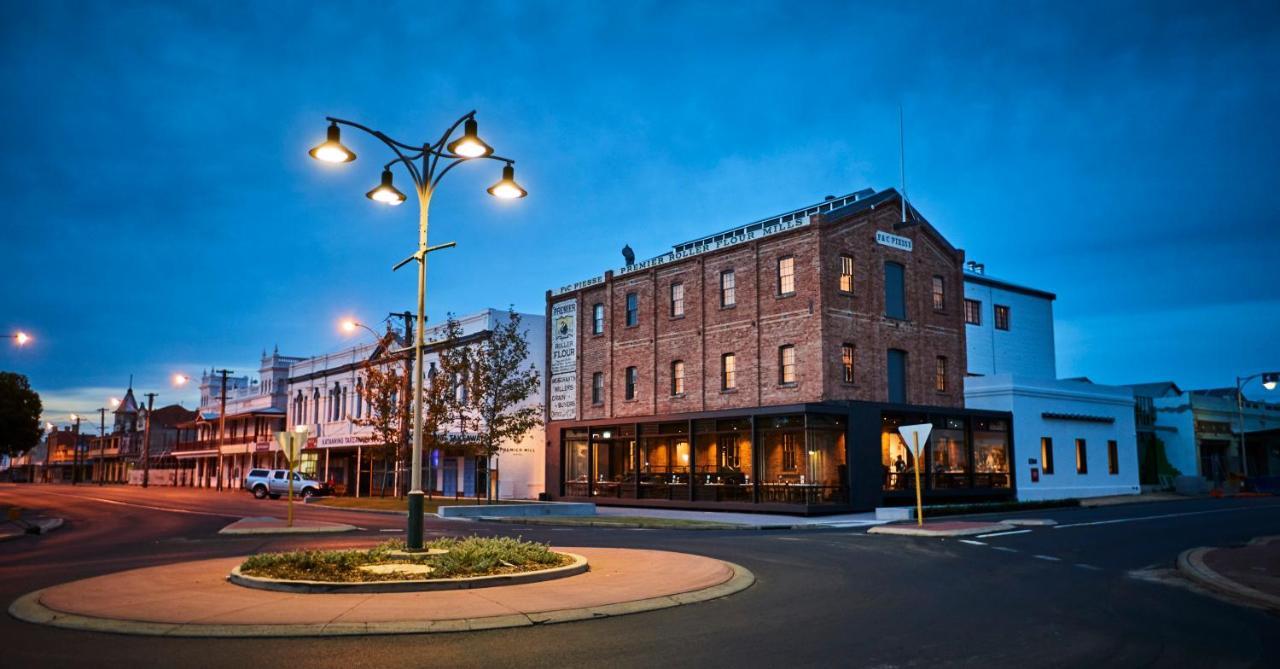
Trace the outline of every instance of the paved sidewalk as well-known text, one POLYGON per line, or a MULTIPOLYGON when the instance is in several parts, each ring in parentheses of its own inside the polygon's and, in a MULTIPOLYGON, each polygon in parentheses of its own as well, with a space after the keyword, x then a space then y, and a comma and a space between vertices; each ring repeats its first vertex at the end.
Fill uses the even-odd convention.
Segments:
POLYGON ((886 521, 876 521, 874 512, 816 516, 809 517, 778 514, 765 514, 647 508, 597 505, 597 516, 615 516, 661 518, 735 524, 753 528, 853 527, 878 525, 886 521))
POLYGON ((74 629, 142 635, 226 637, 325 636, 465 631, 574 621, 655 610, 727 596, 750 586, 755 577, 742 567, 704 556, 653 550, 563 547, 564 551, 585 556, 590 563, 587 573, 543 582, 462 590, 367 594, 297 594, 246 588, 228 582, 227 574, 245 558, 222 558, 132 570, 63 584, 24 595, 8 611, 21 620, 74 629))
POLYGON ((1189 550, 1178 557, 1178 570, 1197 583, 1252 605, 1280 611, 1280 536, 1256 538, 1244 547, 1222 548, 1203 547, 1189 550))

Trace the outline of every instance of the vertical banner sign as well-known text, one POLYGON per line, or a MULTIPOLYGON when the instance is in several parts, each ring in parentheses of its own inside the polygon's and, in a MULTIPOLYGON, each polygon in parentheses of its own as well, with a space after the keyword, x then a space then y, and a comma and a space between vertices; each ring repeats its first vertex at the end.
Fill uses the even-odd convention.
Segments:
POLYGON ((578 351, 577 300, 573 299, 553 304, 551 318, 551 355, 549 412, 551 420, 571 420, 577 418, 577 363, 578 351))

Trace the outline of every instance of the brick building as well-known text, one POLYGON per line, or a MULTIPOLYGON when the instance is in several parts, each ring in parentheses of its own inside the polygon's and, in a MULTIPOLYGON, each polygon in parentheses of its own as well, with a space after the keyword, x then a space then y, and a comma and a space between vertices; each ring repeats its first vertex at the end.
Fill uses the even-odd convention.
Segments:
POLYGON ((1006 415, 964 411, 962 379, 966 370, 963 304, 963 255, 913 209, 908 224, 900 223, 901 201, 895 190, 866 190, 673 246, 671 252, 548 293, 548 492, 555 498, 633 504, 814 511, 869 507, 903 493, 915 465, 892 429, 904 421, 933 420, 955 443, 938 448, 935 488, 967 495, 1007 495, 1010 440, 1006 415), (1003 477, 977 476, 976 468, 973 426, 980 421, 985 444, 998 427, 1003 477))

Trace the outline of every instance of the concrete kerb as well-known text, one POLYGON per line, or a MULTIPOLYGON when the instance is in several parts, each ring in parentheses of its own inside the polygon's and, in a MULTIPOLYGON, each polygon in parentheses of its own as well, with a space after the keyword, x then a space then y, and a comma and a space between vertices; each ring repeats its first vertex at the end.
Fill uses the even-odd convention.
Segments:
POLYGON ((37 518, 28 525, 37 531, 31 532, 23 527, 12 524, 12 530, 9 528, 0 529, 0 541, 16 539, 31 534, 46 534, 51 531, 62 527, 64 523, 64 519, 60 517, 37 518))
POLYGON ((353 623, 245 625, 172 624, 97 618, 57 612, 39 603, 43 590, 34 591, 15 600, 8 609, 9 614, 18 620, 73 630, 147 636, 245 638, 304 637, 445 633, 554 624, 633 614, 720 599, 744 590, 755 583, 754 573, 735 563, 722 561, 733 573, 726 582, 696 591, 595 607, 463 619, 353 623))
POLYGON ((589 567, 587 558, 574 553, 558 552, 573 559, 571 564, 537 571, 486 576, 438 579, 396 580, 345 583, 303 580, 286 580, 252 576, 241 573, 239 566, 235 567, 228 576, 228 581, 239 586, 263 590, 308 594, 383 593, 454 590, 503 586, 546 581, 585 573, 589 567))
POLYGON ((244 517, 222 528, 218 533, 225 535, 255 535, 278 534, 313 534, 338 533, 354 531, 359 528, 349 524, 311 521, 300 521, 292 527, 285 526, 283 519, 271 517, 244 517), (250 524, 265 521, 279 521, 279 525, 272 524, 259 527, 237 527, 243 524, 250 524))
POLYGON ((868 534, 878 534, 943 538, 944 537, 957 537, 970 536, 1012 530, 1014 526, 1003 523, 992 523, 990 524, 981 524, 970 527, 948 529, 936 527, 930 527, 927 523, 923 527, 915 525, 881 525, 873 527, 868 530, 868 534))
POLYGON ((1177 558, 1177 568, 1179 572, 1198 584, 1258 607, 1280 611, 1280 598, 1251 588, 1226 577, 1209 567, 1204 561, 1204 556, 1218 548, 1211 547, 1199 547, 1183 551, 1177 558))

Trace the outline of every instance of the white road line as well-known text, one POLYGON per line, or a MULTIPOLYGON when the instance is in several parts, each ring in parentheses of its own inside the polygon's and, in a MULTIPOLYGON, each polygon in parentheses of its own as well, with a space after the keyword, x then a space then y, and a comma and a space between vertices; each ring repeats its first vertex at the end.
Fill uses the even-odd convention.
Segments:
POLYGON ((961 539, 958 541, 971 545, 982 546, 986 546, 987 544, 983 542, 972 540, 965 539, 961 539))
POLYGON ((992 546, 994 550, 1006 552, 1015 553, 1019 552, 1018 550, 1006 547, 1000 546, 992 546))
POLYGON ((1054 526, 1054 530, 1077 527, 1112 524, 1157 519, 1229 512, 1280 508, 1280 505, 1261 505, 1263 506, 1242 507, 1168 514, 1097 521, 1054 526))
POLYGON ((1007 531, 977 535, 978 538, 983 538, 1014 535, 1032 532, 1028 529, 1021 530, 1007 531))
POLYGON ((1074 566, 1084 569, 1090 570, 1101 571, 1101 568, 1099 567, 1083 563, 1075 563, 1074 566))
POLYGON ((398 528, 385 528, 380 530, 382 532, 402 532, 405 530, 398 528))
POLYGON ((1057 562, 1062 560, 1057 557, 1045 555, 1041 555, 1037 554, 1038 555, 1033 555, 1034 558, 1048 561, 1052 561, 1057 562))
POLYGON ((198 515, 210 516, 222 518, 244 518, 239 514, 217 513, 167 507, 161 507, 120 501, 116 500, 79 495, 41 491, 47 494, 106 503, 151 510, 198 515))

